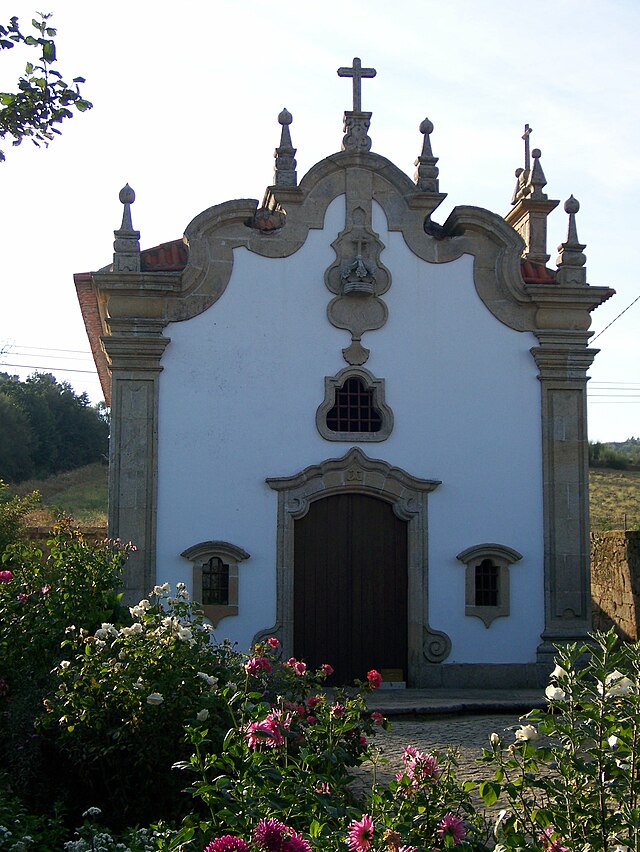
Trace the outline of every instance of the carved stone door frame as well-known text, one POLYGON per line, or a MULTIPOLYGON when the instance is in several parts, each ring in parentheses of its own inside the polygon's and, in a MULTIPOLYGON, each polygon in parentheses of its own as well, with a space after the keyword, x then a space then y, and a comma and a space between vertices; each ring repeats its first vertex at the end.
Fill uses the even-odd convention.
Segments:
POLYGON ((440 485, 439 481, 420 479, 381 460, 368 458, 359 448, 353 448, 340 458, 328 459, 318 465, 311 466, 291 477, 267 478, 266 483, 278 493, 277 562, 277 601, 276 622, 273 627, 259 632, 253 640, 258 642, 268 636, 276 636, 280 641, 284 658, 293 654, 294 584, 294 522, 307 513, 312 502, 335 494, 352 493, 367 494, 390 503, 396 516, 407 522, 408 585, 408 686, 420 686, 425 683, 426 667, 444 661, 450 653, 452 643, 445 633, 432 629, 428 622, 428 589, 427 504, 428 494, 440 485))

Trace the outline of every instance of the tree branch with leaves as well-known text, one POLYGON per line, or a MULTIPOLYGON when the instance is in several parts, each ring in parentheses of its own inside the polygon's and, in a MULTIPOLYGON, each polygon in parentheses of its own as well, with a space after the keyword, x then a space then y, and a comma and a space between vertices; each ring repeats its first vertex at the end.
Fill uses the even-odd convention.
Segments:
MULTIPOLYGON (((47 146, 61 132, 56 125, 73 116, 72 107, 81 112, 91 109, 92 104, 81 95, 79 85, 86 81, 81 77, 74 77, 71 85, 65 82, 61 73, 51 67, 56 61, 56 48, 54 39, 58 31, 48 25, 50 14, 41 14, 31 22, 36 34, 25 35, 20 31, 18 17, 12 17, 8 25, 0 25, 0 50, 9 50, 19 45, 39 50, 40 56, 36 62, 26 62, 24 74, 18 80, 16 92, 0 92, 0 138, 13 137, 13 146, 20 145, 23 139, 28 138, 37 146, 47 146)), ((0 163, 6 159, 4 153, 0 149, 0 163)))

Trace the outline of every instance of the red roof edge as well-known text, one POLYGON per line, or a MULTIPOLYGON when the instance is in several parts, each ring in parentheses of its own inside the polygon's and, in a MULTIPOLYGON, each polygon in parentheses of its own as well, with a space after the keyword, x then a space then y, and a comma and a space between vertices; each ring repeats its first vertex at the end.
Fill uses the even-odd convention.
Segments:
POLYGON ((521 272, 523 280, 528 284, 551 284, 555 283, 555 271, 546 267, 542 264, 537 263, 527 260, 521 260, 521 272))
POLYGON ((188 259, 188 249, 182 238, 178 239, 160 244, 160 245, 141 251, 141 269, 143 272, 150 271, 180 271, 186 267, 188 259))
POLYGON ((106 404, 110 407, 111 397, 111 379, 106 356, 101 344, 102 326, 97 298, 93 285, 91 273, 75 273, 74 282, 85 327, 106 404))

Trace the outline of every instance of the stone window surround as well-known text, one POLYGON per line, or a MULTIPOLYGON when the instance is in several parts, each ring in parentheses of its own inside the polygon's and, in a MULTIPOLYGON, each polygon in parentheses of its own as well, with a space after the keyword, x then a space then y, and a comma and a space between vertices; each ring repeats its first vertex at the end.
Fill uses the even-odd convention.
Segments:
POLYGON ((371 459, 355 446, 342 457, 325 460, 320 464, 309 467, 291 477, 268 478, 267 484, 278 492, 277 557, 277 604, 276 623, 272 627, 259 631, 253 639, 254 644, 272 635, 280 639, 283 657, 293 655, 294 596, 294 522, 307 513, 312 502, 333 495, 347 493, 365 494, 390 502, 396 515, 407 522, 408 550, 408 685, 419 687, 427 682, 427 669, 445 660, 451 652, 451 642, 447 634, 431 627, 428 622, 428 581, 427 502, 428 494, 440 485, 439 481, 420 479, 379 459, 371 459))
POLYGON ((360 442, 381 442, 388 438, 393 428, 393 412, 385 401, 385 380, 375 378, 373 374, 363 367, 351 366, 343 369, 332 377, 325 377, 325 399, 318 408, 316 414, 316 425, 321 436, 327 440, 353 443, 360 442), (342 387, 348 379, 353 377, 360 379, 366 388, 373 391, 373 405, 379 411, 382 420, 380 429, 375 432, 340 432, 329 429, 327 425, 327 416, 329 412, 336 404, 336 391, 342 387))
POLYGON ((479 617, 488 629, 492 622, 499 617, 507 617, 510 613, 510 576, 509 569, 512 564, 522 559, 522 555, 512 548, 503 545, 492 543, 485 543, 470 547, 458 554, 456 558, 465 565, 465 615, 479 617), (475 567, 486 559, 498 568, 498 602, 496 606, 476 606, 476 590, 475 567))
POLYGON ((203 564, 213 557, 219 557, 229 567, 229 584, 228 605, 202 604, 202 612, 215 628, 223 618, 238 615, 238 571, 239 563, 249 558, 249 554, 241 548, 228 542, 219 540, 203 541, 185 550, 180 555, 193 563, 193 569, 192 596, 195 601, 202 601, 202 582, 203 564))

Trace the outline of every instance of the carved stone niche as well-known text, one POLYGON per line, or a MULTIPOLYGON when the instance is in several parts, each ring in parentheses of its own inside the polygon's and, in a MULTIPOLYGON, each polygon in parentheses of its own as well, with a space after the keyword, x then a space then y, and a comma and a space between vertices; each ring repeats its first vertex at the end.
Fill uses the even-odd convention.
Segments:
POLYGON ((369 217, 363 207, 357 205, 347 218, 346 227, 332 244, 337 259, 325 272, 325 285, 335 296, 327 308, 328 320, 337 328, 348 330, 352 337, 352 345, 342 350, 345 360, 351 365, 362 365, 368 358, 370 352, 361 345, 361 337, 367 331, 378 329, 386 323, 389 311, 380 296, 387 292, 391 284, 391 275, 380 260, 380 255, 385 246, 368 224, 369 217))

